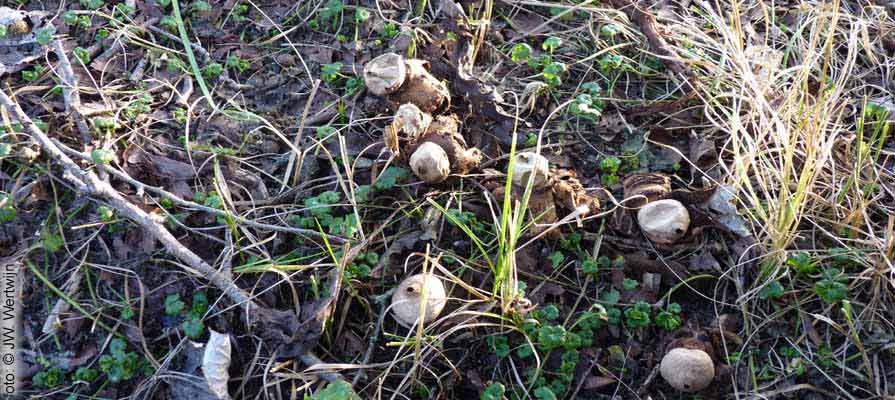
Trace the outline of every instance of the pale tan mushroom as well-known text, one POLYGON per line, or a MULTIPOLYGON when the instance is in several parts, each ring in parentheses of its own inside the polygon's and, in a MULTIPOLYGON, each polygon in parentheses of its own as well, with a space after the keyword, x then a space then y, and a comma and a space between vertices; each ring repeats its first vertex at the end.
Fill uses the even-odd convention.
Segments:
POLYGON ((547 184, 547 180, 549 172, 549 161, 543 156, 533 152, 520 152, 515 155, 512 177, 513 184, 524 188, 528 183, 530 179, 533 179, 533 188, 538 189, 542 188, 547 184))
POLYGON ((663 358, 660 364, 660 373, 664 380, 677 390, 685 392, 696 392, 704 389, 710 385, 714 378, 715 374, 715 369, 714 364, 710 356, 703 350, 684 348, 674 348, 667 353, 663 358))
POLYGON ((411 169, 415 175, 427 183, 437 183, 446 179, 450 173, 451 165, 446 151, 440 146, 433 142, 427 141, 418 146, 411 156, 409 162, 411 169))
POLYGON ((409 277, 402 281, 392 296, 392 312, 394 317, 401 325, 409 328, 418 322, 427 323, 437 318, 446 304, 447 298, 445 289, 440 279, 432 274, 418 274, 409 277), (425 307, 422 306, 425 298, 425 307))
POLYGON ((690 221, 690 217, 686 207, 677 200, 669 199, 665 199, 648 203, 640 209, 637 214, 638 223, 643 232, 651 241, 662 244, 671 244, 682 238, 686 233, 689 227, 690 221))
POLYGON ((398 90, 404 83, 408 76, 406 63, 401 55, 389 52, 381 55, 371 60, 365 65, 363 74, 366 88, 374 94, 380 96, 385 96, 398 90))
POLYGON ((419 107, 411 103, 407 103, 401 105, 395 114, 392 125, 396 132, 405 134, 407 139, 415 139, 427 130, 432 121, 431 115, 422 111, 419 107))

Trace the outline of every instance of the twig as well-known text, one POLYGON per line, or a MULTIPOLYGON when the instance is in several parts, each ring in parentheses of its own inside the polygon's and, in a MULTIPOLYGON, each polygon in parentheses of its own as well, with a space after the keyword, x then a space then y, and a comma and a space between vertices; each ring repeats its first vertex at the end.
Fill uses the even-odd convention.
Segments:
POLYGON ((633 0, 610 0, 613 7, 625 13, 631 21, 637 25, 646 38, 649 45, 653 52, 657 54, 667 68, 676 73, 684 76, 692 87, 696 88, 695 75, 692 70, 685 65, 671 48, 657 28, 657 23, 655 17, 648 11, 644 8, 644 4, 633 0))
MULTIPOLYGON (((379 337, 380 331, 386 315, 386 307, 395 289, 393 288, 383 294, 375 297, 374 299, 375 303, 379 304, 379 315, 373 331, 368 342, 368 346, 360 365, 364 365, 368 364, 379 337)), ((361 370, 352 378, 352 386, 356 386, 361 378, 366 376, 365 371, 361 370)))
POLYGON ((62 89, 64 102, 67 114, 71 115, 80 134, 85 145, 91 142, 90 129, 83 116, 80 111, 81 103, 78 84, 75 78, 73 69, 62 44, 61 40, 53 40, 53 49, 59 60, 59 75, 62 81, 62 89))
MULTIPOLYGON (((96 165, 100 170, 126 182, 134 187, 139 191, 149 192, 167 199, 176 205, 182 207, 195 209, 221 216, 232 218, 236 223, 245 225, 259 229, 287 233, 316 237, 323 237, 335 243, 342 244, 348 241, 340 237, 326 234, 310 229, 298 228, 268 224, 257 222, 238 215, 235 215, 225 210, 210 207, 187 200, 185 200, 174 194, 158 187, 147 185, 116 169, 105 165, 96 165)), ((89 155, 67 147, 55 140, 49 139, 65 152, 77 158, 88 161, 93 160, 89 155)))
POLYGON ((219 272, 182 244, 155 218, 128 201, 108 183, 101 180, 95 173, 83 170, 50 139, 46 134, 39 129, 20 107, 4 92, 0 91, 0 104, 14 114, 23 125, 28 133, 37 141, 48 155, 63 166, 63 178, 74 185, 78 190, 92 197, 104 200, 121 215, 136 223, 149 232, 164 245, 169 253, 184 263, 201 276, 207 279, 235 303, 245 307, 249 313, 260 307, 251 299, 249 294, 235 285, 233 281, 219 272))

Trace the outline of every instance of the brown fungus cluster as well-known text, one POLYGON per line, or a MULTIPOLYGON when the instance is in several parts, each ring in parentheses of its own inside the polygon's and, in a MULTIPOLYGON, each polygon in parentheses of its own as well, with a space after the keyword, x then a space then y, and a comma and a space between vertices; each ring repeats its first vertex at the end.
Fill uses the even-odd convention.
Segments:
POLYGON ((414 174, 423 181, 432 184, 444 181, 451 174, 465 174, 481 162, 482 154, 478 149, 469 147, 460 131, 460 120, 453 114, 432 116, 434 112, 450 104, 450 95, 445 85, 429 73, 423 60, 406 59, 394 53, 387 53, 373 59, 364 66, 365 83, 372 93, 384 97, 398 106, 392 122, 386 129, 384 140, 387 147, 398 157, 407 161, 414 174))
MULTIPOLYGON (((574 212, 581 217, 597 212, 600 208, 600 203, 598 199, 587 194, 583 186, 577 178, 574 171, 562 169, 550 169, 548 160, 542 155, 532 152, 520 152, 515 155, 511 180, 511 195, 514 201, 522 201, 527 185, 531 182, 532 187, 527 206, 530 216, 537 219, 527 233, 532 236, 537 236, 549 229, 551 225, 559 221, 558 210, 568 213, 574 212)), ((506 187, 498 182, 493 182, 489 185, 493 195, 498 199, 502 199, 505 193, 506 187)), ((551 239, 557 239, 562 236, 558 230, 553 230, 547 233, 547 237, 551 239)))

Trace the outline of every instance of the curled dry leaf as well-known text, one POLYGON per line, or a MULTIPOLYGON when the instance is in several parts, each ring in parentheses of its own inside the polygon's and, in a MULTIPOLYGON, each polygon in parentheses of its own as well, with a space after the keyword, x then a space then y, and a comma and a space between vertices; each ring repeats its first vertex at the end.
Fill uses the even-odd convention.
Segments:
POLYGON ((589 209, 582 216, 588 215, 599 211, 601 207, 599 199, 593 196, 588 195, 584 187, 578 179, 575 172, 571 170, 561 169, 552 172, 550 177, 557 202, 563 205, 564 208, 570 211, 578 209, 584 205, 589 209))
POLYGON ((650 202, 658 200, 662 198, 671 191, 670 180, 666 175, 657 173, 629 173, 623 180, 624 197, 632 207, 640 207, 650 202))
POLYGON ((228 370, 231 362, 231 346, 229 335, 216 332, 216 331, 209 329, 210 335, 209 341, 206 345, 202 361, 202 371, 210 390, 221 400, 230 399, 228 392, 228 388, 229 374, 228 370))

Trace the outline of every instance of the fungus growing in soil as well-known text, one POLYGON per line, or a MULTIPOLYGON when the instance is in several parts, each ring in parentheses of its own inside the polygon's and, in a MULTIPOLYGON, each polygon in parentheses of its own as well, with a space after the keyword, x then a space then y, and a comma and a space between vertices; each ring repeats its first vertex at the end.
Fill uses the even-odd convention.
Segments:
POLYGON ((514 164, 512 179, 513 184, 523 188, 527 185, 533 173, 534 174, 533 183, 533 188, 538 189, 543 188, 547 183, 547 179, 549 172, 549 161, 543 156, 533 152, 521 152, 516 154, 514 164))
POLYGON ((427 183, 437 183, 442 181, 447 178, 450 173, 450 162, 447 154, 442 147, 432 142, 423 142, 414 152, 411 156, 409 162, 411 169, 415 175, 427 183))
POLYGON ((378 96, 385 96, 398 90, 404 83, 407 77, 407 69, 403 57, 395 53, 385 53, 371 60, 365 65, 363 74, 366 88, 371 92, 378 96))
POLYGON ((427 323, 437 318, 445 306, 447 297, 445 289, 440 279, 432 274, 418 274, 409 277, 402 281, 392 296, 392 312, 395 319, 403 326, 410 328, 421 319, 421 323, 427 323), (421 306, 425 297, 425 308, 421 306))
MULTIPOLYGON (((518 202, 523 198, 529 177, 534 173, 534 182, 527 206, 529 214, 533 217, 538 217, 536 223, 529 228, 526 235, 537 236, 543 232, 559 219, 557 210, 561 208, 564 212, 573 213, 578 217, 582 217, 598 211, 601 207, 598 199, 587 194, 583 186, 577 178, 574 171, 562 169, 550 170, 548 160, 536 153, 522 152, 515 156, 511 190, 511 196, 518 202)), ((491 182, 487 184, 496 199, 502 199, 505 193, 505 185, 500 182, 491 182)), ((560 230, 553 230, 546 234, 549 239, 558 239, 562 237, 560 230)))
POLYGON ((445 84, 428 72, 428 61, 413 59, 406 59, 395 53, 385 53, 369 61, 364 67, 364 78, 366 87, 375 95, 385 97, 395 105, 411 103, 417 106, 424 112, 432 112, 450 103, 450 94, 445 84))
POLYGON ((401 105, 395 114, 392 124, 392 128, 399 134, 403 133, 408 139, 415 139, 427 130, 432 121, 431 115, 422 111, 419 107, 411 103, 407 103, 401 105))
POLYGON ((459 131, 459 120, 455 115, 437 116, 429 125, 425 132, 414 140, 410 140, 405 148, 411 154, 409 162, 414 173, 418 177, 428 183, 436 183, 444 180, 450 172, 461 174, 465 174, 481 162, 482 154, 477 148, 468 148, 465 140, 459 131))
POLYGON ((685 392, 696 392, 704 389, 709 386, 715 376, 715 369, 713 360, 704 350, 679 347, 670 349, 662 359, 660 365, 660 373, 664 380, 677 390, 685 392))
POLYGON ((638 224, 644 233, 651 241, 662 244, 671 244, 682 238, 688 230, 690 222, 690 216, 688 210, 683 204, 676 200, 670 199, 665 199, 648 203, 638 210, 637 217, 638 224))

